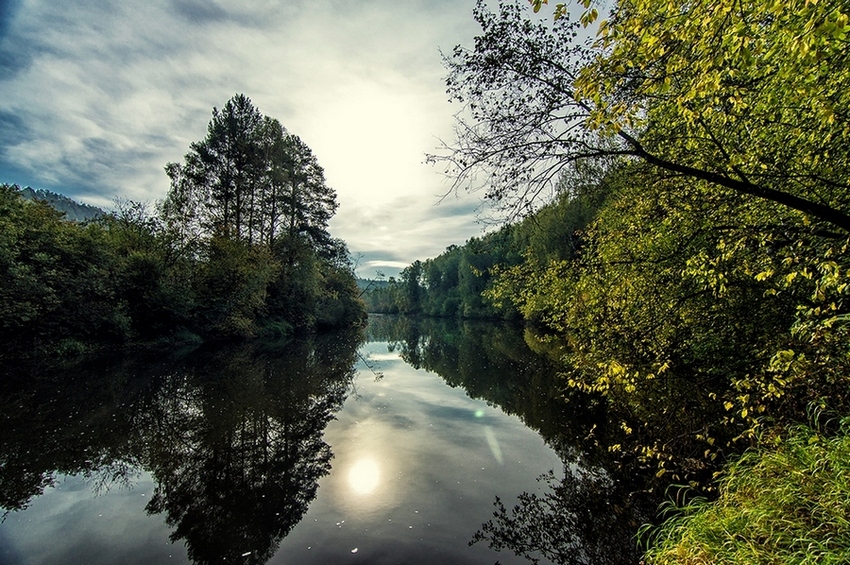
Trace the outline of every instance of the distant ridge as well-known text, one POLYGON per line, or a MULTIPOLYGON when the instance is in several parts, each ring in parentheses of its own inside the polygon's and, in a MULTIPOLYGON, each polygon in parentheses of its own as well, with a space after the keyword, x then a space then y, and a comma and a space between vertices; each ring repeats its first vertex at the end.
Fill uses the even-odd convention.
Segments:
POLYGON ((378 289, 379 288, 385 288, 389 286, 389 282, 385 280, 375 280, 371 279, 357 278, 356 281, 358 287, 361 291, 378 289))
POLYGON ((29 187, 19 189, 20 194, 26 199, 46 201, 53 208, 65 214, 66 219, 76 222, 84 222, 105 215, 105 212, 100 208, 85 204, 79 203, 63 195, 42 189, 33 189, 29 187))

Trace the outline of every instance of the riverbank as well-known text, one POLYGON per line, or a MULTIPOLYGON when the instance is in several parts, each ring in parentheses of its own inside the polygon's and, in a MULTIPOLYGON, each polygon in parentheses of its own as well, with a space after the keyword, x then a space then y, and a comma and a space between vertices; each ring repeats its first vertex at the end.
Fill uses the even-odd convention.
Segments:
POLYGON ((680 509, 679 513, 665 522, 652 536, 645 563, 657 565, 812 563, 833 564, 850 562, 850 521, 848 515, 850 496, 850 417, 837 422, 818 422, 813 426, 794 426, 784 433, 764 438, 759 448, 747 452, 726 466, 719 484, 720 497, 712 503, 698 497, 680 509))

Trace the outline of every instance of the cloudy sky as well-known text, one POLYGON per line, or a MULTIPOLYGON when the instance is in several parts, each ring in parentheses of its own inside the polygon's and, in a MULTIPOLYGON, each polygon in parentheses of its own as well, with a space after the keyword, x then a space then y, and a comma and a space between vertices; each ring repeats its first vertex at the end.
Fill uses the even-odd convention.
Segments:
POLYGON ((440 139, 451 140, 453 115, 459 108, 446 100, 440 51, 449 52, 455 44, 471 45, 477 27, 471 16, 474 0, 341 0, 325 2, 282 0, 135 0, 128 2, 72 0, 0 0, 0 181, 48 189, 108 209, 117 196, 151 202, 163 197, 169 187, 164 164, 181 160, 191 142, 203 139, 213 106, 220 107, 235 93, 246 93, 262 113, 274 117, 309 145, 326 171, 327 183, 337 191, 340 208, 330 227, 333 234, 346 240, 364 275, 373 275, 376 267, 389 275, 416 259, 429 258, 483 230, 476 218, 479 196, 463 194, 438 201, 451 187, 438 168, 423 163, 425 153, 437 150, 440 139))

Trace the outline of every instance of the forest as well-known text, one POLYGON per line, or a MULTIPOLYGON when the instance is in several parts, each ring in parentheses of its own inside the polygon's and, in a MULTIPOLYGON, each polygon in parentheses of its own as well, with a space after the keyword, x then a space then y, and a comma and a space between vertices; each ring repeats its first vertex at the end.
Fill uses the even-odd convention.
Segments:
MULTIPOLYGON (((371 311, 514 319, 539 329, 536 346, 560 362, 559 376, 569 387, 597 397, 621 422, 622 438, 608 449, 637 461, 677 488, 665 527, 642 532, 650 563, 709 563, 846 562, 850 557, 850 529, 847 522, 847 431, 850 427, 848 322, 850 318, 850 180, 848 104, 850 5, 842 1, 734 3, 619 1, 605 18, 591 1, 579 1, 580 15, 570 14, 573 5, 557 4, 548 17, 533 16, 519 3, 503 3, 493 12, 481 1, 474 12, 482 31, 471 48, 459 47, 445 57, 448 95, 461 106, 457 139, 429 159, 456 179, 456 190, 480 190, 508 222, 503 228, 405 268, 400 277, 365 298, 371 311)), ((530 0, 535 12, 545 11, 546 0, 530 0)))
POLYGON ((12 185, 0 185, 0 270, 4 283, 0 288, 0 339, 7 347, 3 354, 42 352, 71 354, 98 347, 128 344, 256 337, 282 337, 323 328, 357 325, 366 317, 345 243, 330 236, 326 225, 337 209, 336 194, 325 182, 323 170, 308 146, 274 119, 261 114, 246 96, 239 93, 213 112, 205 139, 192 144, 182 163, 169 163, 165 168, 172 184, 165 199, 152 207, 139 202, 118 201, 115 211, 84 222, 73 222, 42 199, 25 199, 33 193, 12 185))

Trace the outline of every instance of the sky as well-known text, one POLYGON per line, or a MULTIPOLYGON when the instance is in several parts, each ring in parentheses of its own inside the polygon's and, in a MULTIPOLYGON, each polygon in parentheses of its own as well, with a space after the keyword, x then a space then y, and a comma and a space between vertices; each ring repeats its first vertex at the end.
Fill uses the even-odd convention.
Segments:
POLYGON ((473 0, 339 0, 331 2, 298 2, 291 0, 133 0, 126 2, 71 0, 0 0, 0 182, 47 189, 108 210, 118 197, 151 203, 164 197, 169 187, 164 164, 182 161, 190 143, 204 138, 213 107, 222 107, 236 92, 246 94, 263 114, 276 118, 310 147, 325 170, 328 185, 336 190, 340 208, 330 224, 332 235, 346 240, 362 276, 374 277, 377 269, 389 277, 411 262, 439 255, 449 244, 463 244, 469 237, 481 234, 486 224, 477 221, 481 207, 479 194, 449 193, 452 185, 439 168, 424 163, 426 153, 438 152, 442 140, 452 142, 455 105, 448 103, 440 51, 449 53, 456 44, 471 45, 478 28, 472 17, 473 0))

